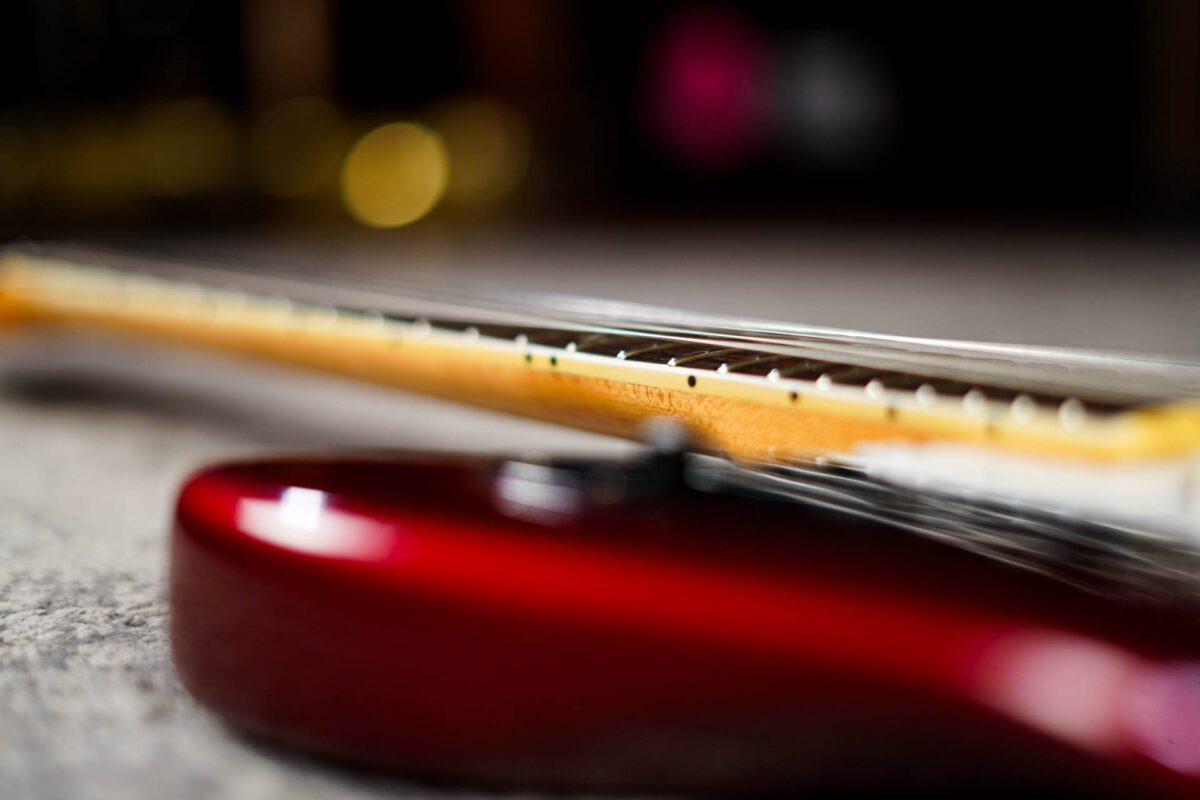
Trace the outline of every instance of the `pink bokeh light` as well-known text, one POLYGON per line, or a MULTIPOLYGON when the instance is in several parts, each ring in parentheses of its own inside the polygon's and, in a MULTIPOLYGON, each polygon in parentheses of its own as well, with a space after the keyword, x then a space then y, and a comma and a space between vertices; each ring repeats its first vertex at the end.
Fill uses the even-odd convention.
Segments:
POLYGON ((764 144, 770 129, 769 85, 771 61, 769 48, 762 36, 731 12, 718 7, 690 7, 671 18, 650 46, 648 114, 653 129, 672 153, 703 168, 724 169, 742 163, 764 144))

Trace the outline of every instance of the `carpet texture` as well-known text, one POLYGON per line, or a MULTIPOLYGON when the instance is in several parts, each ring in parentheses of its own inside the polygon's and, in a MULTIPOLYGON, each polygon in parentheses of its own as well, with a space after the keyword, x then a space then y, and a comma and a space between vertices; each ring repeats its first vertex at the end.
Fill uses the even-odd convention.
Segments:
POLYGON ((168 659, 165 586, 168 519, 177 486, 191 470, 214 460, 259 453, 334 447, 442 447, 460 449, 622 452, 628 445, 322 378, 150 348, 58 338, 10 341, 0 350, 0 798, 229 798, 327 798, 443 796, 457 792, 408 784, 397 778, 347 768, 246 737, 195 705, 179 685, 168 659))

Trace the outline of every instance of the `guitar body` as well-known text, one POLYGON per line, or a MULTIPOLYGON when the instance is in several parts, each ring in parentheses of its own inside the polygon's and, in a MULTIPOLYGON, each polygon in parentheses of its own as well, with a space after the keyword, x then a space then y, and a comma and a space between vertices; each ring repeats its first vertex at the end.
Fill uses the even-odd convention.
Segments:
POLYGON ((956 791, 974 787, 1052 788, 1115 796, 1200 795, 1200 624, 1189 608, 1097 594, 902 532, 793 504, 695 488, 676 464, 557 465, 415 457, 388 459, 262 461, 216 467, 195 476, 180 493, 172 547, 171 638, 178 674, 199 701, 246 728, 338 757, 400 769, 409 774, 485 785, 748 793, 800 789, 956 791))

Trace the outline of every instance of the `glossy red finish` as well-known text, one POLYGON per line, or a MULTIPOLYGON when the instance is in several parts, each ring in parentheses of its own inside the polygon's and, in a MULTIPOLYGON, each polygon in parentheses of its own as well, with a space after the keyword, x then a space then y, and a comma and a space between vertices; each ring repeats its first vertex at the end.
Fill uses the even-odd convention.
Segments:
POLYGON ((681 489, 620 499, 558 486, 534 466, 510 470, 451 459, 282 461, 221 466, 193 477, 181 494, 172 549, 171 632, 175 663, 185 685, 201 702, 246 727, 329 753, 440 778, 501 785, 710 791, 827 788, 1071 787, 1091 792, 1200 796, 1200 629, 1189 609, 1139 605, 1089 593, 911 536, 788 505, 681 489))

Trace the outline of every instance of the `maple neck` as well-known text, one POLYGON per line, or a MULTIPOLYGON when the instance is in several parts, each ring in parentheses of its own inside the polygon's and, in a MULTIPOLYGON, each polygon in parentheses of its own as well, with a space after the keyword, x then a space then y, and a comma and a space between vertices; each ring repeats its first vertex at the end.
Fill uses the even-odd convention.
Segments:
POLYGON ((948 441, 1016 451, 1100 459, 1147 457, 1191 451, 1200 441, 1200 421, 1189 400, 1200 393, 1200 369, 1127 355, 1061 349, 931 341, 689 314, 645 307, 561 298, 468 295, 442 289, 336 284, 316 276, 173 265, 86 255, 51 255, 10 249, 0 267, 0 316, 29 322, 102 328, 289 362, 505 411, 627 436, 639 436, 646 420, 666 415, 684 423, 697 447, 757 461, 851 454, 861 444, 880 441, 948 441))

